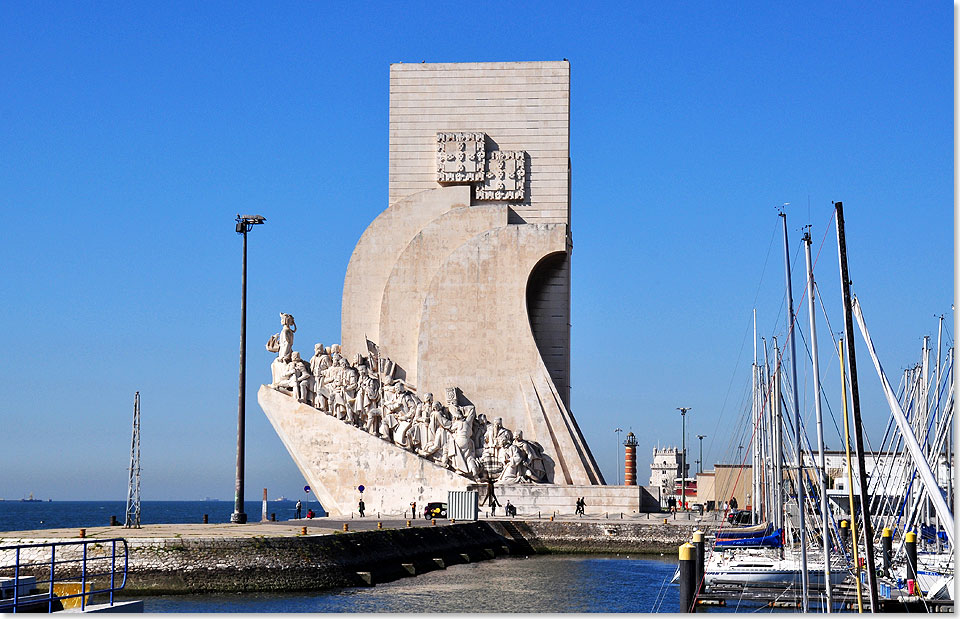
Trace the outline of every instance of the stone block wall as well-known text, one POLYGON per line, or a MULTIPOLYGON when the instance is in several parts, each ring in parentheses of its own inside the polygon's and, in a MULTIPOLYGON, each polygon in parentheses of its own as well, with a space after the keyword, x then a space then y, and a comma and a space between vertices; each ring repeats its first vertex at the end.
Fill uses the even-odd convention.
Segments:
POLYGON ((518 203, 510 203, 516 218, 514 223, 570 223, 569 176, 569 91, 570 67, 567 61, 549 62, 451 63, 392 64, 390 68, 390 119, 389 200, 390 204, 414 193, 436 187, 436 133, 444 131, 474 131, 486 133, 495 151, 522 150, 529 156, 525 198, 518 203))

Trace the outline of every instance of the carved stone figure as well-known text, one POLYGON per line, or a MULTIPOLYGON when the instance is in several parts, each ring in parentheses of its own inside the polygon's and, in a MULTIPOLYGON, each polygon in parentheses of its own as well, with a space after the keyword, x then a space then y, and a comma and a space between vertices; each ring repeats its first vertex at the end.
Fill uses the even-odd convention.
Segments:
POLYGON ((324 385, 325 372, 332 364, 332 360, 322 344, 317 343, 314 348, 315 352, 313 356, 310 360, 310 367, 314 380, 313 388, 314 394, 314 407, 324 412, 328 412, 329 404, 328 392, 324 385))
POLYGON ((472 435, 473 429, 473 422, 476 414, 474 406, 467 406, 457 410, 451 423, 452 445, 452 464, 455 470, 478 480, 480 473, 480 468, 475 455, 475 446, 472 435))
POLYGON ((543 457, 543 449, 539 443, 523 439, 522 431, 518 430, 513 441, 524 454, 524 469, 521 476, 524 480, 539 483, 547 482, 547 473, 543 457))
POLYGON ((356 411, 363 417, 365 412, 379 406, 381 388, 380 382, 374 373, 366 365, 362 365, 357 368, 363 368, 360 372, 360 376, 356 401, 356 411))
POLYGON ((503 469, 496 483, 501 484, 507 484, 522 483, 524 480, 523 476, 524 468, 524 452, 516 443, 511 440, 502 445, 503 465, 503 469))

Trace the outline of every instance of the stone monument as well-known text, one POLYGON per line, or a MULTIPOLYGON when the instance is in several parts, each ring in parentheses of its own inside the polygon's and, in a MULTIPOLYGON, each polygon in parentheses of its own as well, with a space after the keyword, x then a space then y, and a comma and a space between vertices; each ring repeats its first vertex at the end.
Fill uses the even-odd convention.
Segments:
POLYGON ((281 314, 281 330, 267 345, 275 353, 271 384, 260 388, 260 404, 327 511, 346 513, 357 503, 352 489, 362 484, 371 490, 366 502, 371 511, 395 512, 411 502, 445 500, 447 492, 475 483, 583 485, 603 484, 602 476, 569 408, 570 328, 570 256, 569 63, 545 62, 437 64, 393 64, 390 70, 390 123, 389 206, 369 225, 354 249, 343 285, 341 346, 316 346, 309 364, 293 351, 294 317, 281 314))

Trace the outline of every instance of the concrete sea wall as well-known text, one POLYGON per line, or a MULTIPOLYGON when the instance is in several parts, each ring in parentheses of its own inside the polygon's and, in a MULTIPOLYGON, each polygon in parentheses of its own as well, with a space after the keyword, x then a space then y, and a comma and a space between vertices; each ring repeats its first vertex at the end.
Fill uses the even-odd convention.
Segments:
MULTIPOLYGON (((596 521, 544 521, 498 520, 446 525, 298 536, 128 538, 129 567, 125 593, 135 595, 147 594, 228 591, 290 591, 373 585, 454 565, 513 554, 528 555, 540 553, 675 553, 678 546, 691 538, 695 523, 596 521)), ((89 556, 108 555, 109 545, 88 547, 89 556)), ((40 567, 22 572, 46 579, 47 569, 40 560, 40 567)), ((78 547, 67 547, 58 552, 58 560, 70 559, 69 548, 78 553, 78 547)), ((67 564, 57 569, 60 577, 68 576, 67 564)))

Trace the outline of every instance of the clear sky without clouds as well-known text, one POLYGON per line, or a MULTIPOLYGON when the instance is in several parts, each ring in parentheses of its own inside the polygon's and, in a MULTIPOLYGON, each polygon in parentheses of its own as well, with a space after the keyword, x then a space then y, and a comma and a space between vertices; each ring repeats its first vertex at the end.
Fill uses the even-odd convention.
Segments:
MULTIPOLYGON (((233 228, 235 213, 262 213, 269 221, 249 235, 247 497, 298 496, 303 479, 255 401, 258 384, 269 381, 267 338, 279 329, 279 311, 296 315, 298 350, 339 341, 342 284, 351 251, 365 228, 387 205, 389 63, 570 59, 573 187, 572 409, 609 482, 617 476, 616 427, 634 430, 640 443, 639 478, 646 484, 652 447, 680 444, 679 406, 688 406, 688 444, 702 433, 707 464, 735 459, 749 397, 752 310, 761 336, 784 338, 783 252, 776 206, 786 202, 800 330, 807 337, 801 233, 811 223, 821 292, 833 332, 842 325, 832 200, 845 204, 851 275, 880 355, 894 382, 919 360, 923 334, 937 336, 937 316, 945 314, 945 341, 953 342, 953 11, 948 3, 532 3, 0 3, 0 313, 5 335, 0 367, 0 498, 124 499, 134 392, 141 391, 143 499, 233 498, 235 452, 241 243, 233 228)), ((875 373, 861 345, 860 378, 867 434, 878 444, 888 416, 875 373)), ((819 325, 824 383, 833 411, 839 411, 838 366, 822 312, 819 325)), ((812 426, 811 370, 807 361, 798 369, 804 416, 812 426)), ((841 447, 836 429, 829 429, 827 446, 841 447)))

